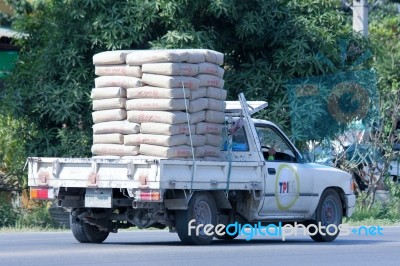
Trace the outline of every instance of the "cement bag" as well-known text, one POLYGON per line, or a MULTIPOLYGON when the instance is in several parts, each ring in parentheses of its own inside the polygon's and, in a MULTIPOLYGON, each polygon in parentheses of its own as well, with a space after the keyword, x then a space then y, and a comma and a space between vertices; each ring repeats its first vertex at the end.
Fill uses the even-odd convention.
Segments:
POLYGON ((196 147, 195 150, 195 157, 219 157, 220 155, 220 148, 218 147, 206 145, 202 147, 196 147))
POLYGON ((195 131, 195 126, 193 125, 190 126, 190 132, 189 131, 189 126, 186 124, 178 124, 174 125, 161 123, 142 123, 141 126, 141 133, 147 134, 166 135, 172 135, 183 134, 188 135, 191 132, 193 135, 195 131))
POLYGON ((194 77, 198 78, 200 81, 200 87, 212 87, 223 88, 224 84, 224 80, 216 76, 211 75, 207 74, 200 74, 194 77))
POLYGON ((143 87, 135 88, 131 88, 127 89, 127 98, 130 99, 140 99, 144 98, 161 99, 172 99, 189 98, 190 96, 190 90, 185 88, 186 89, 179 88, 169 89, 157 87, 145 86, 143 87))
POLYGON ((139 154, 139 146, 126 146, 118 144, 94 144, 91 150, 94 155, 107 155, 114 156, 112 155, 119 156, 134 156, 139 154))
POLYGON ((190 98, 190 100, 194 100, 200 98, 205 98, 207 94, 207 88, 205 87, 199 87, 198 89, 190 90, 189 100, 190 98))
POLYGON ((180 76, 169 76, 143 73, 142 80, 142 82, 152 86, 168 88, 182 88, 197 89, 199 88, 200 80, 194 77, 180 76))
POLYGON ((223 137, 219 135, 211 134, 205 134, 205 144, 208 145, 217 147, 221 147, 223 141, 223 137))
POLYGON ((187 138, 186 145, 193 146, 193 147, 204 146, 206 141, 206 137, 203 135, 188 135, 187 138))
POLYGON ((132 52, 128 54, 126 58, 126 62, 130 65, 141 65, 149 63, 155 63, 176 62, 183 62, 187 61, 188 57, 187 52, 177 52, 174 50, 138 50, 132 52))
POLYGON ((201 74, 208 74, 216 76, 220 78, 222 78, 224 74, 225 70, 217 65, 212 63, 205 62, 203 63, 198 64, 198 73, 201 74))
POLYGON ((225 121, 225 113, 223 112, 216 111, 210 110, 206 110, 205 115, 205 121, 211 123, 224 123, 225 121))
POLYGON ((183 51, 187 52, 188 56, 187 62, 190 63, 201 63, 206 61, 205 54, 204 52, 197 49, 183 49, 183 51))
POLYGON ((206 61, 212 63, 220 65, 222 65, 224 61, 224 54, 221 53, 213 50, 203 49, 195 49, 193 50, 200 51, 205 55, 205 57, 206 61))
POLYGON ((95 86, 96 88, 109 87, 117 87, 128 88, 141 87, 141 80, 135 77, 119 76, 101 76, 103 77, 99 77, 95 78, 95 86))
POLYGON ((206 98, 197 98, 199 99, 192 100, 190 101, 189 108, 189 112, 192 113, 198 112, 204 110, 208 108, 208 99, 206 98))
POLYGON ((95 111, 101 110, 120 109, 121 109, 125 108, 126 100, 125 98, 112 98, 110 99, 105 99, 97 100, 93 100, 92 104, 93 106, 93 110, 97 110, 95 111))
POLYGON ((94 65, 117 64, 121 64, 125 63, 126 57, 132 50, 119 50, 117 51, 107 51, 96 54, 93 57, 93 63, 94 65))
POLYGON ((93 88, 91 92, 91 98, 95 100, 103 99, 116 98, 126 98, 126 89, 124 89, 120 87, 105 87, 103 88, 93 88))
POLYGON ((127 113, 125 109, 114 109, 110 110, 105 110, 92 112, 93 123, 97 123, 111 121, 118 121, 126 119, 127 115, 127 113))
POLYGON ((203 122, 201 122, 196 124, 196 128, 195 133, 200 135, 203 134, 212 134, 221 135, 223 126, 222 124, 209 123, 203 122))
POLYGON ((176 111, 185 110, 187 105, 188 107, 189 105, 189 100, 181 99, 131 99, 126 102, 126 109, 129 110, 140 110, 163 111, 176 111))
POLYGON ((102 76, 116 76, 114 75, 121 76, 129 76, 136 77, 140 78, 142 75, 141 67, 139 66, 119 65, 99 65, 95 66, 95 75, 102 76))
POLYGON ((166 158, 178 158, 178 157, 182 158, 192 157, 192 149, 190 146, 186 145, 182 145, 170 147, 159 146, 146 144, 141 144, 140 147, 140 154, 152 156, 154 156, 166 158))
POLYGON ((139 123, 148 122, 164 123, 169 124, 180 124, 187 123, 188 121, 188 117, 186 113, 181 111, 128 111, 127 114, 128 121, 133 122, 139 123))
POLYGON ((227 91, 223 89, 212 87, 207 87, 207 90, 206 97, 220 100, 224 100, 225 101, 227 97, 227 91))
POLYGON ((124 137, 122 134, 114 133, 112 134, 105 134, 93 135, 93 144, 123 144, 124 142, 124 137))
POLYGON ((136 123, 132 123, 128 121, 124 120, 125 121, 115 121, 99 123, 93 125, 93 134, 106 134, 111 133, 130 134, 136 134, 140 132, 140 125, 136 123))
POLYGON ((132 135, 126 135, 124 139, 124 144, 127 145, 133 145, 148 144, 162 146, 170 147, 171 146, 175 146, 179 145, 186 144, 187 140, 187 136, 185 134, 171 135, 173 136, 164 135, 142 134, 136 134, 132 135))
POLYGON ((146 73, 150 73, 163 75, 186 76, 194 76, 198 74, 198 68, 199 68, 197 64, 181 63, 156 63, 152 64, 143 64, 142 67, 142 71, 146 73))
POLYGON ((205 120, 205 111, 198 111, 200 112, 192 113, 190 115, 190 124, 194 125, 195 124, 196 124, 205 120))
POLYGON ((208 98, 208 108, 206 109, 217 111, 224 112, 226 108, 226 104, 225 101, 221 100, 214 99, 210 98, 209 100, 208 98))

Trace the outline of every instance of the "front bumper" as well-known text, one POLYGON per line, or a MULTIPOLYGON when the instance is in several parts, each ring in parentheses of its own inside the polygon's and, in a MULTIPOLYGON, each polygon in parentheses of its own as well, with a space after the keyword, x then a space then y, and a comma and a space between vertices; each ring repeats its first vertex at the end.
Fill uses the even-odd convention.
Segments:
POLYGON ((356 202, 356 198, 354 194, 346 194, 345 198, 346 210, 345 216, 348 217, 350 217, 353 213, 355 208, 356 202))

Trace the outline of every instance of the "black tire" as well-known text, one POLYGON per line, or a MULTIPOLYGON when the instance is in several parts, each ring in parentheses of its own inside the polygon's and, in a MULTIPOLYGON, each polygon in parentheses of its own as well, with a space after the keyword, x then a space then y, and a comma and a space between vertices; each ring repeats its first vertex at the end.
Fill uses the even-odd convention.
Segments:
POLYGON ((342 222, 343 214, 343 209, 341 200, 338 194, 335 190, 331 189, 326 189, 323 193, 320 200, 316 210, 315 216, 316 220, 311 223, 317 226, 319 223, 323 226, 327 227, 328 231, 324 229, 321 229, 321 232, 312 232, 316 234, 310 236, 314 241, 319 242, 330 242, 336 239, 339 233, 339 226, 342 222), (328 227, 328 225, 335 225, 335 227, 333 226, 328 227))
MULTIPOLYGON (((215 238, 222 240, 232 240, 236 238, 239 234, 237 231, 235 234, 231 235, 225 233, 224 235, 219 235, 215 234, 215 236, 214 234, 215 238)), ((225 232, 225 229, 224 230, 225 232)))
POLYGON ((192 197, 189 203, 187 210, 181 211, 176 211, 175 223, 177 232, 180 239, 184 244, 193 245, 205 245, 210 243, 214 237, 214 233, 209 236, 205 234, 203 230, 199 230, 200 234, 196 236, 196 230, 191 228, 190 236, 188 231, 189 229, 189 222, 194 219, 197 221, 191 225, 195 226, 199 224, 212 224, 215 228, 217 217, 217 212, 216 205, 212 196, 208 193, 195 193, 192 197))
POLYGON ((109 233, 110 232, 101 231, 95 226, 89 224, 82 221, 82 220, 75 216, 70 215, 70 220, 71 230, 76 240, 81 243, 102 243, 108 237, 109 233))

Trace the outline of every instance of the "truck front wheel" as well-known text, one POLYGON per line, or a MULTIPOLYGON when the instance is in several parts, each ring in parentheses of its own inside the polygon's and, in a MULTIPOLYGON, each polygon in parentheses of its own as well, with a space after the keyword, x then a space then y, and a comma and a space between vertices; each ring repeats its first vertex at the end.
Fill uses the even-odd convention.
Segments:
POLYGON ((343 212, 342 203, 338 194, 335 190, 331 189, 326 189, 323 193, 320 199, 315 215, 316 220, 311 223, 315 225, 313 235, 309 235, 314 241, 321 242, 330 242, 336 239, 339 233, 339 226, 342 222, 343 212), (321 228, 317 227, 321 226, 321 228))
POLYGON ((101 243, 108 237, 109 233, 110 232, 101 231, 95 226, 86 223, 76 216, 71 215, 70 216, 70 220, 71 230, 76 240, 80 242, 81 243, 101 243))
POLYGON ((175 223, 177 232, 180 239, 184 244, 197 245, 202 245, 209 244, 212 240, 214 236, 214 227, 216 226, 217 214, 216 205, 212 196, 208 193, 195 193, 192 197, 188 205, 188 209, 183 211, 176 211, 175 223))

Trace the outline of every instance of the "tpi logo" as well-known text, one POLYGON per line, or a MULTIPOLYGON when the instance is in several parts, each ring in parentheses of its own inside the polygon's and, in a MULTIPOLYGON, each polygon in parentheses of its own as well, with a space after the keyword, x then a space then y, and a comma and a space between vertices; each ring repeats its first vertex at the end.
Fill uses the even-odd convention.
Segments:
POLYGON ((280 182, 278 183, 279 187, 279 193, 281 194, 288 193, 292 193, 296 192, 295 187, 295 182, 293 181, 286 181, 284 182, 280 182))

